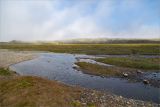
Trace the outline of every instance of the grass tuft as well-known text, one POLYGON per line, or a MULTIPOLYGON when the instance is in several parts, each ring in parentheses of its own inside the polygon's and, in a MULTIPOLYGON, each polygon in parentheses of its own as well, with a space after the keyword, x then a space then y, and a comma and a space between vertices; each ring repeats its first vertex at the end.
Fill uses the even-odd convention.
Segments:
POLYGON ((0 75, 3 76, 10 76, 11 74, 9 70, 8 69, 0 68, 0 75))

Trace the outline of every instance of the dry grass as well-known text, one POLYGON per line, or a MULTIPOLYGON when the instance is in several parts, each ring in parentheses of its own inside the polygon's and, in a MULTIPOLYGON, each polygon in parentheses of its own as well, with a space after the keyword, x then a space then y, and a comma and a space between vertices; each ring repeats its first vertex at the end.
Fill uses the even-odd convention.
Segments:
POLYGON ((40 107, 38 106, 45 107, 70 107, 74 106, 74 100, 79 98, 77 97, 81 94, 81 90, 76 88, 72 88, 56 82, 43 79, 36 77, 31 77, 27 76, 25 77, 16 77, 13 79, 8 80, 1 82, 0 83, 0 106, 3 107, 40 107))

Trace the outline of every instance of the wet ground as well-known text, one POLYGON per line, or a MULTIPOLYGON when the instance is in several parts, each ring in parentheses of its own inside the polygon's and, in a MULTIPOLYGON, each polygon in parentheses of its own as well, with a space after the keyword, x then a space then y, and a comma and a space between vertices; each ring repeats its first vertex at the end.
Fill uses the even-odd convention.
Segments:
MULTIPOLYGON (((147 101, 152 101, 158 103, 159 103, 159 90, 160 88, 149 85, 142 84, 144 83, 142 82, 130 82, 124 78, 106 77, 95 76, 87 74, 82 73, 82 72, 72 68, 76 66, 73 64, 77 61, 84 61, 92 63, 95 63, 106 66, 112 66, 110 65, 96 62, 93 60, 87 58, 95 58, 104 57, 102 56, 98 56, 78 55, 67 54, 49 53, 41 53, 40 56, 35 59, 28 61, 23 62, 13 65, 10 66, 10 69, 13 70, 22 75, 31 75, 43 77, 52 80, 57 80, 65 83, 71 85, 77 85, 88 88, 93 89, 95 89, 103 91, 108 91, 113 93, 119 95, 129 98, 130 98, 147 101)), ((152 73, 145 74, 145 78, 152 78, 153 80, 158 79, 159 81, 159 73, 154 73, 150 74, 152 73)))

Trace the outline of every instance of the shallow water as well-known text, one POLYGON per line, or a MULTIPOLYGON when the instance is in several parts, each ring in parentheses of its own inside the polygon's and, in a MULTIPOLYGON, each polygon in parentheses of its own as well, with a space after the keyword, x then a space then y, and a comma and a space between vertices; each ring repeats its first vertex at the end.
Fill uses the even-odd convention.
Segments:
POLYGON ((156 71, 153 73, 147 73, 143 76, 146 78, 152 79, 160 81, 160 72, 156 72, 156 71))
MULTIPOLYGON (((93 56, 83 55, 62 54, 54 53, 41 53, 39 57, 35 59, 28 61, 23 62, 13 65, 10 66, 10 69, 13 70, 22 75, 30 75, 43 77, 52 80, 57 80, 65 83, 71 85, 77 85, 88 88, 95 89, 103 91, 108 91, 113 93, 119 95, 129 98, 137 99, 141 100, 152 101, 158 103, 159 99, 159 88, 157 88, 147 85, 142 84, 144 83, 130 83, 126 80, 119 78, 103 78, 99 76, 94 76, 87 74, 85 74, 80 71, 73 69, 74 64, 77 60, 76 56, 77 57, 80 57, 85 59, 86 58, 93 58, 93 56)), ((97 63, 95 62, 93 61, 93 63, 97 63)))

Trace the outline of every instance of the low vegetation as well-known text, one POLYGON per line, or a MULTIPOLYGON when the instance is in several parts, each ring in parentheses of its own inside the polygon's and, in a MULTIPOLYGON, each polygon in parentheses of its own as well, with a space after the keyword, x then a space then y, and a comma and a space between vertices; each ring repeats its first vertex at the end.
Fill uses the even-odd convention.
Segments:
MULTIPOLYGON (((103 77, 113 77, 124 78, 128 80, 130 82, 143 82, 145 79, 145 73, 142 73, 146 71, 144 70, 135 69, 131 68, 125 67, 109 66, 106 66, 95 64, 90 63, 86 62, 76 62, 78 63, 74 63, 80 67, 76 68, 76 69, 80 70, 84 73, 92 75, 95 75, 103 77)), ((147 80, 150 85, 156 87, 158 87, 159 89, 160 83, 155 78, 155 80, 152 78, 148 78, 147 80)), ((152 71, 153 70, 149 71, 152 72, 152 71)), ((153 71, 154 73, 154 70, 153 71)))
POLYGON ((74 103, 75 99, 79 99, 78 98, 81 93, 81 90, 76 88, 72 88, 61 84, 56 82, 43 79, 36 77, 31 77, 27 76, 25 77, 15 77, 17 78, 7 80, 2 82, 1 80, 0 85, 0 106, 3 107, 9 107, 7 106, 14 107, 36 107, 40 106, 47 107, 56 107, 60 106, 65 107, 73 107, 73 101, 74 103))
POLYGON ((129 75, 126 77, 129 79, 135 80, 134 79, 136 80, 137 72, 139 70, 135 69, 128 68, 113 66, 106 66, 95 64, 90 63, 86 62, 76 62, 75 64, 79 66, 80 67, 76 69, 79 69, 83 72, 87 74, 102 76, 107 77, 124 77, 124 73, 125 74, 129 75))
POLYGON ((0 68, 0 76, 10 76, 11 74, 11 73, 8 69, 0 68))
POLYGON ((151 55, 159 55, 160 51, 159 46, 160 48, 160 44, 57 44, 59 45, 53 44, 8 44, 10 43, 6 44, 7 43, 0 45, 0 49, 5 49, 22 50, 26 50, 43 51, 55 52, 64 53, 73 53, 90 54, 94 54, 92 55, 101 54, 99 55, 106 54, 113 54, 121 55, 128 54, 126 55, 131 54, 138 55, 136 54, 151 55))
POLYGON ((136 107, 147 106, 153 107, 154 106, 158 106, 157 104, 150 102, 137 101, 132 99, 127 99, 120 96, 113 95, 109 93, 103 93, 96 91, 87 89, 83 89, 78 87, 74 87, 68 86, 58 82, 44 79, 38 77, 26 76, 16 76, 16 77, 3 80, 0 81, 0 107, 51 107, 105 107, 110 106, 115 107, 119 106, 126 107, 130 106, 133 107, 138 106, 136 107))
POLYGON ((123 73, 119 72, 120 70, 114 67, 107 67, 96 64, 93 64, 85 62, 78 62, 74 64, 78 65, 80 68, 80 70, 81 68, 83 72, 86 73, 94 75, 105 76, 121 76, 122 74, 123 73))
POLYGON ((102 58, 98 59, 95 60, 103 63, 110 64, 122 67, 136 68, 138 69, 153 70, 159 70, 160 68, 160 58, 150 58, 134 57, 110 57, 106 58, 102 58))

